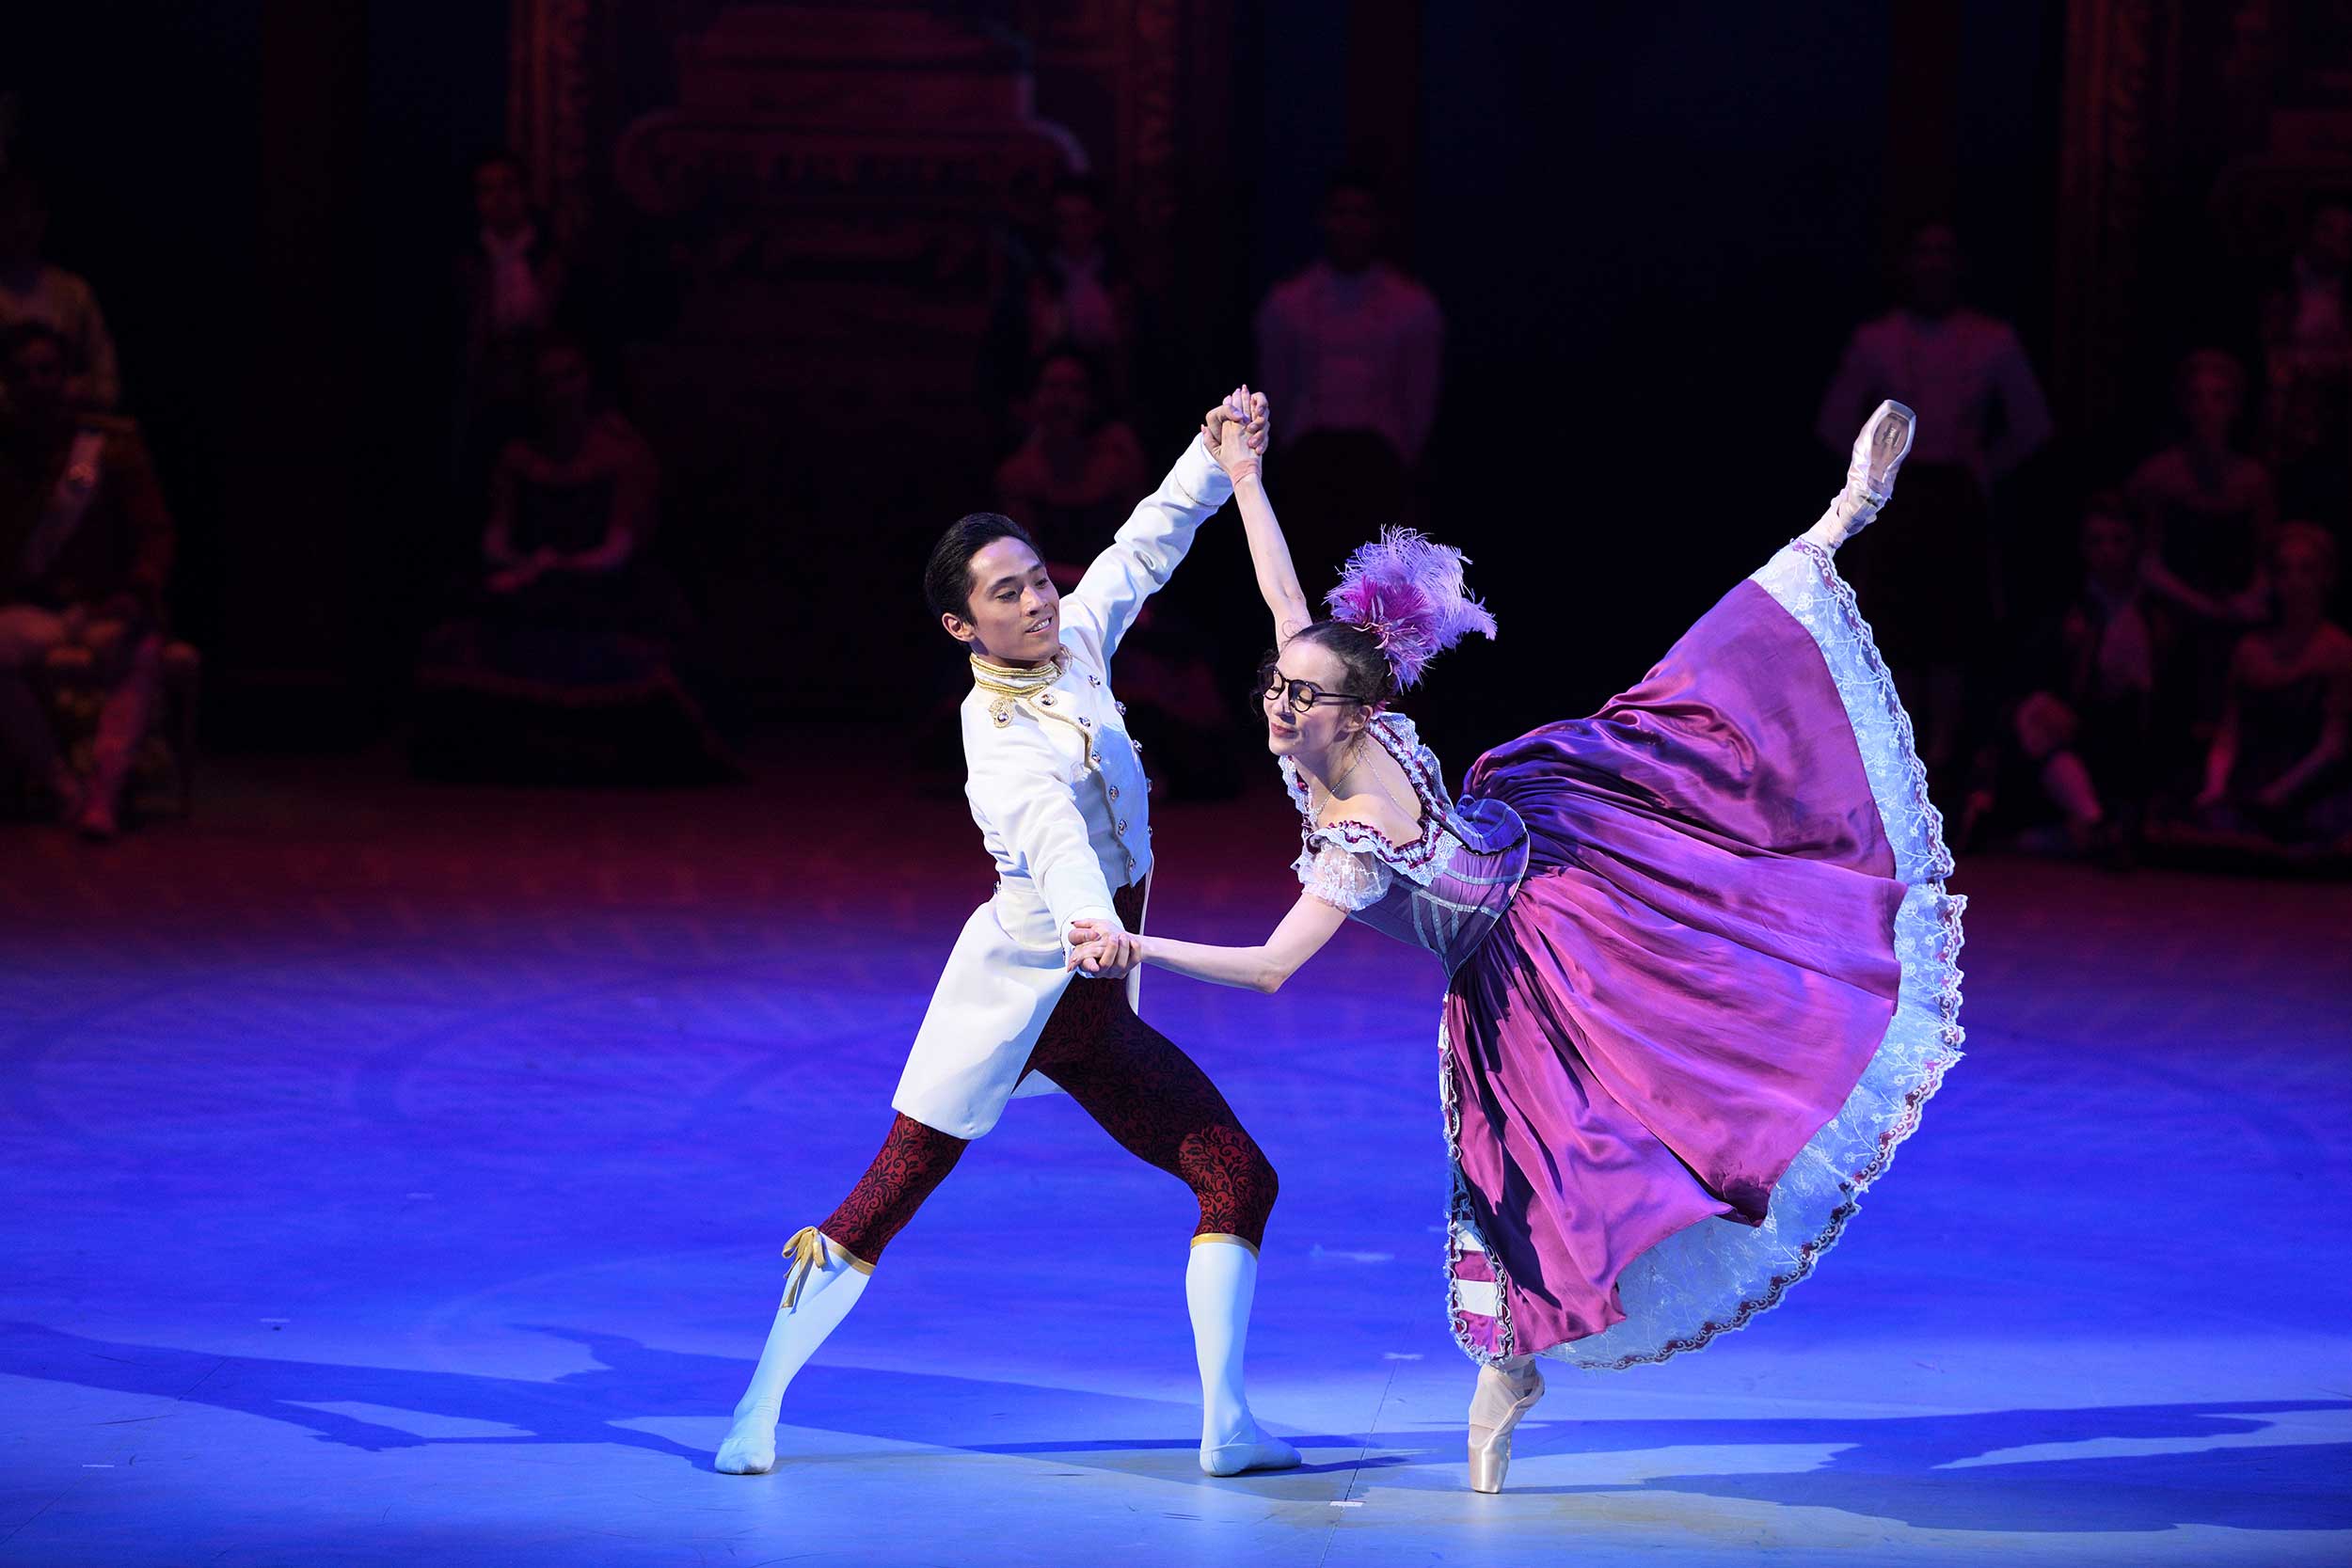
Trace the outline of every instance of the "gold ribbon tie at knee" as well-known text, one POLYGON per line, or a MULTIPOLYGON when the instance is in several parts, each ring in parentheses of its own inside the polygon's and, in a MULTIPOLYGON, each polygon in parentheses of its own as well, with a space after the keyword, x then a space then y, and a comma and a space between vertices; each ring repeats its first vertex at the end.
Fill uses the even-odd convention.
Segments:
POLYGON ((783 1307, 787 1310, 795 1308, 804 1284, 812 1274, 832 1266, 836 1259, 864 1274, 871 1275, 874 1265, 849 1252, 814 1227, 804 1227, 788 1239, 781 1255, 788 1260, 783 1307))

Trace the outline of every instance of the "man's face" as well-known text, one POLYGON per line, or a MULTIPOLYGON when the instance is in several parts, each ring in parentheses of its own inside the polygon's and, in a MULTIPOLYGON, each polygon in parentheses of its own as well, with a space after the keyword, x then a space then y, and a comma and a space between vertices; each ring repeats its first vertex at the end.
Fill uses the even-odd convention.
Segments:
POLYGON ((536 368, 537 386, 542 410, 556 417, 577 416, 587 409, 593 384, 591 372, 582 355, 568 347, 551 347, 542 354, 536 368))
POLYGON ((1380 227, 1377 206, 1369 193, 1343 187, 1329 194, 1321 212, 1327 257, 1334 267, 1343 272, 1361 271, 1375 260, 1380 227))
POLYGON ((1103 227, 1101 214, 1091 198, 1074 191, 1056 196, 1052 205, 1053 226, 1057 248, 1066 254, 1082 257, 1091 252, 1099 242, 1103 227))
POLYGON ((992 541, 973 555, 969 566, 969 618, 945 617, 947 630, 984 656, 1003 662, 1034 665, 1053 657, 1058 647, 1058 593, 1033 547, 1014 537, 992 541))
POLYGON ((517 170, 504 163, 489 163, 475 172, 474 192, 477 215, 483 225, 498 232, 511 232, 528 220, 527 194, 517 170))
POLYGON ((2185 420, 2192 432, 2207 444, 2217 445, 2225 441, 2236 419, 2239 407, 2238 388, 2231 377, 2218 372, 2201 371, 2192 375, 2183 389, 2183 404, 2185 420))
POLYGON ((2084 520, 2079 546, 2085 565, 2090 574, 2103 582, 2116 583, 2136 577, 2139 552, 2138 536, 2126 521, 2094 513, 2084 520))
POLYGON ((2330 206, 2314 214, 2308 247, 2312 260, 2337 272, 2352 268, 2352 208, 2330 206))
POLYGON ((36 420, 54 414, 65 405, 67 372, 62 355, 54 343, 37 338, 20 346, 0 370, 5 378, 9 404, 23 417, 36 420))
POLYGON ((1092 413, 1092 381, 1086 366, 1074 359, 1064 356, 1049 361, 1041 373, 1033 402, 1033 416, 1037 423, 1059 435, 1074 434, 1082 431, 1092 413))
POLYGON ((2320 548, 2299 540, 2290 539, 2277 547, 2272 560, 2273 587, 2281 608, 2291 613, 2320 614, 2333 585, 2333 575, 2327 554, 2320 548))
POLYGON ((1957 238, 1951 230, 1937 224, 1923 230, 1915 237, 1906 258, 1906 277, 1912 304, 1920 310, 1936 315, 1949 310, 1957 304, 1962 261, 1957 238))

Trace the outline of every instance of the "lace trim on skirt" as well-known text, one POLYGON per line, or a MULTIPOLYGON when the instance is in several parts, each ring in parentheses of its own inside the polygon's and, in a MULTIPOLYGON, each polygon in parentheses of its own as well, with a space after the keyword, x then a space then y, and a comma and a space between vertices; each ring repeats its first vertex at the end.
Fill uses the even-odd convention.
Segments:
MULTIPOLYGON (((1763 1226, 1710 1218, 1678 1232, 1633 1261, 1616 1282, 1626 1319, 1601 1333, 1550 1348, 1545 1354, 1592 1370, 1622 1370, 1697 1349, 1775 1306, 1839 1240, 1865 1190, 1889 1168, 1950 1066, 1959 1060, 1963 898, 1943 889, 1952 864, 1909 720, 1852 594, 1824 552, 1800 540, 1781 551, 1753 578, 1814 638, 1842 701, 1906 892, 1893 932, 1901 975, 1895 1014, 1878 1050, 1840 1111, 1806 1144, 1774 1187, 1763 1226)), ((1453 1270, 1470 1217, 1457 1142, 1458 1112, 1450 1066, 1441 1073, 1454 1190, 1449 1227, 1449 1308, 1457 1341, 1481 1363, 1511 1352, 1506 1284, 1497 1268, 1495 1344, 1478 1347, 1453 1270)))

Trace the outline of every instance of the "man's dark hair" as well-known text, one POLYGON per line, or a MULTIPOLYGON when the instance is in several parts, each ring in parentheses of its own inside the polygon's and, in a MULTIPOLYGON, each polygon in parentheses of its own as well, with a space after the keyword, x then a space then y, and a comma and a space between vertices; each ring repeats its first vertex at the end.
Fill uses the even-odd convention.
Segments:
POLYGON ((1366 198, 1376 207, 1384 205, 1380 180, 1369 166, 1361 164, 1350 164, 1334 170, 1327 180, 1322 199, 1327 203, 1342 194, 1356 194, 1366 198))
POLYGON ((934 617, 948 614, 970 621, 970 563, 975 554, 995 540, 1010 537, 1037 549, 1032 536, 1021 524, 998 513, 976 513, 964 515, 948 528, 932 548, 925 568, 923 581, 926 600, 934 617))

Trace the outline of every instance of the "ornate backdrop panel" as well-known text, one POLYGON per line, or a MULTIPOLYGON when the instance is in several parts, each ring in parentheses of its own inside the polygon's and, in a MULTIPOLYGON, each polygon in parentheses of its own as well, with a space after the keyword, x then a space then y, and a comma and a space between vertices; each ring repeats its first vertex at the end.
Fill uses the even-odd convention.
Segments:
POLYGON ((2259 294, 2295 244, 2313 196, 2352 191, 2352 7, 2342 0, 2070 0, 2060 192, 2058 391, 2074 429, 2092 434, 2143 425, 2165 397, 2169 363, 2185 349, 2212 344, 2253 357, 2259 294))
POLYGON ((1221 156, 1231 110, 1225 5, 1125 0, 961 8, 898 4, 727 4, 699 0, 514 0, 509 129, 556 224, 603 284, 612 336, 622 344, 628 400, 665 459, 673 550, 701 562, 724 662, 738 673, 784 682, 787 699, 856 701, 891 684, 894 663, 812 673, 774 651, 779 603, 841 630, 885 604, 899 664, 918 617, 913 585, 922 546, 955 515, 988 503, 997 428, 976 401, 978 361, 1012 236, 1036 229, 1057 176, 1091 171, 1110 193, 1114 232, 1147 295, 1194 273, 1206 224, 1194 193, 1221 156))

